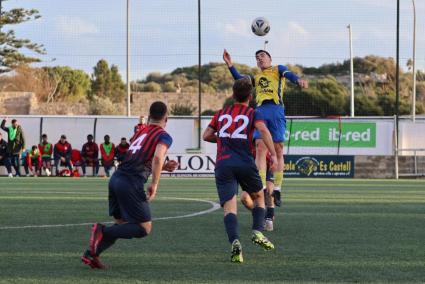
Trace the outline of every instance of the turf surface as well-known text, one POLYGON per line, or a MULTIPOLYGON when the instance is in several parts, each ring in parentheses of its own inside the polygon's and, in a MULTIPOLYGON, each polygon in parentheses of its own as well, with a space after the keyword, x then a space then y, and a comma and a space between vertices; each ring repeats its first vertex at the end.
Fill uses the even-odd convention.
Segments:
MULTIPOLYGON (((179 219, 154 220, 153 233, 145 239, 121 240, 101 257, 109 267, 107 271, 92 270, 80 262, 79 257, 87 245, 90 226, 80 224, 109 220, 107 213, 107 179, 30 178, 10 179, 0 177, 0 283, 102 283, 169 282, 191 283, 304 282, 425 282, 425 181, 298 179, 287 179, 284 206, 278 210, 274 232, 267 234, 275 244, 277 249, 271 252, 265 252, 250 243, 250 213, 241 207, 239 212, 245 263, 232 265, 229 261, 229 246, 224 230, 221 209, 205 215, 179 219), (55 225, 60 224, 77 224, 69 227, 49 227, 9 228, 33 225, 55 225)), ((160 218, 184 215, 206 210, 212 206, 208 203, 173 198, 190 198, 217 201, 213 179, 163 179, 156 199, 152 206, 153 217, 160 218)))

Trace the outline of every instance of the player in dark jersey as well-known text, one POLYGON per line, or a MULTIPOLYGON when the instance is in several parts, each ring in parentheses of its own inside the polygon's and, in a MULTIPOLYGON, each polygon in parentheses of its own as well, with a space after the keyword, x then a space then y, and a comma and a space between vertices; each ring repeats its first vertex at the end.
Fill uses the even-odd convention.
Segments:
POLYGON ((250 78, 244 78, 236 81, 233 87, 233 96, 236 104, 224 108, 216 113, 203 135, 203 140, 217 144, 217 156, 215 172, 216 185, 221 205, 224 210, 224 222, 229 241, 232 245, 231 262, 243 262, 242 249, 239 239, 239 233, 237 215, 237 202, 236 197, 239 184, 243 190, 249 193, 255 205, 252 211, 253 223, 252 228, 253 232, 252 241, 267 250, 274 249, 274 245, 262 234, 265 215, 265 207, 263 187, 252 153, 253 147, 253 134, 255 128, 261 133, 265 143, 271 154, 271 163, 274 170, 277 159, 271 136, 260 114, 248 106, 252 91, 252 85, 250 78))
POLYGON ((82 147, 81 153, 82 163, 81 168, 82 166, 83 176, 86 177, 86 167, 88 166, 92 166, 93 168, 93 176, 98 176, 99 168, 99 149, 98 144, 94 142, 94 138, 92 134, 87 135, 87 141, 82 147))
POLYGON ((174 171, 179 164, 175 161, 169 161, 164 164, 166 152, 173 142, 171 136, 164 130, 167 120, 167 108, 165 104, 161 102, 154 102, 150 107, 150 111, 151 123, 146 127, 140 131, 134 134, 130 147, 121 165, 112 176, 109 182, 109 215, 115 219, 115 224, 111 226, 106 226, 98 223, 93 225, 90 239, 89 248, 81 258, 83 262, 93 268, 106 268, 100 261, 99 255, 114 244, 117 239, 122 239, 141 238, 145 237, 150 233, 152 225, 149 203, 155 198, 161 172, 161 170, 174 171), (144 185, 147 181, 152 172, 152 179, 146 194, 144 190, 144 185))

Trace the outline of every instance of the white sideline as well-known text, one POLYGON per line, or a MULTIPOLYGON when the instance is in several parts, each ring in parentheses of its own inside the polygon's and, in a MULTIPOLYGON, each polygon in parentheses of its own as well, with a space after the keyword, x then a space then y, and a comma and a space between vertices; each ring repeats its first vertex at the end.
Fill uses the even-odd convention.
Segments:
MULTIPOLYGON (((201 211, 184 215, 176 216, 169 216, 165 217, 153 218, 154 221, 158 220, 162 220, 177 219, 193 217, 202 215, 210 213, 215 211, 221 208, 220 204, 212 201, 204 200, 200 199, 184 198, 164 197, 163 199, 179 200, 190 201, 194 201, 207 203, 211 205, 212 207, 206 210, 201 211)), ((92 223, 75 223, 73 224, 64 224, 42 225, 37 225, 15 226, 8 226, 0 227, 0 230, 24 229, 37 228, 54 228, 63 227, 86 226, 94 224, 92 223)), ((109 221, 104 223, 114 223, 109 221)))

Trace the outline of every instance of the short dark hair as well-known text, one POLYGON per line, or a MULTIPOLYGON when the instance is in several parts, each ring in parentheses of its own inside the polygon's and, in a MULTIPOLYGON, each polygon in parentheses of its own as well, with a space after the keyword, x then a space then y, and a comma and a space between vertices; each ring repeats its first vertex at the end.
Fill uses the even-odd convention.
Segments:
POLYGON ((255 56, 256 56, 260 53, 264 52, 265 53, 271 58, 271 55, 269 54, 270 53, 265 50, 258 50, 257 52, 256 50, 255 56))
POLYGON ((127 140, 127 138, 126 137, 122 137, 121 140, 127 140))
POLYGON ((16 119, 12 119, 11 122, 12 124, 18 121, 16 119))
POLYGON ((166 104, 160 101, 155 101, 157 102, 152 103, 149 110, 149 118, 155 121, 159 121, 163 119, 166 115, 168 111, 167 108, 166 104))
POLYGON ((42 137, 43 138, 47 138, 47 134, 43 134, 42 137))
POLYGON ((108 139, 106 138, 110 139, 110 137, 107 133, 104 137, 104 140, 108 139))
POLYGON ((238 102, 242 103, 248 101, 252 92, 253 87, 252 85, 251 78, 249 77, 245 77, 235 81, 233 85, 233 96, 236 102, 238 102))
POLYGON ((92 134, 88 134, 90 135, 87 135, 87 139, 92 138, 93 139, 94 138, 92 134))

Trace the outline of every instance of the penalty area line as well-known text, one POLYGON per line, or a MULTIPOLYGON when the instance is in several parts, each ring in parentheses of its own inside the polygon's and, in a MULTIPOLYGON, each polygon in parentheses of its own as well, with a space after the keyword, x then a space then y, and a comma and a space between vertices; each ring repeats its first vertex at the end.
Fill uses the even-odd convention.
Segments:
MULTIPOLYGON (((207 203, 211 205, 209 209, 188 214, 176 216, 172 216, 153 218, 153 221, 161 220, 180 219, 194 217, 211 213, 221 208, 220 204, 215 202, 206 200, 189 198, 180 198, 168 197, 164 197, 160 199, 172 200, 193 201, 207 203)), ((86 226, 94 224, 92 223, 74 223, 72 224, 62 224, 40 225, 36 225, 14 226, 6 226, 0 227, 0 230, 27 229, 38 228, 61 228, 65 227, 86 226)), ((102 222, 106 224, 110 224, 114 222, 107 221, 109 222, 102 222)))

